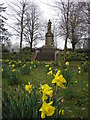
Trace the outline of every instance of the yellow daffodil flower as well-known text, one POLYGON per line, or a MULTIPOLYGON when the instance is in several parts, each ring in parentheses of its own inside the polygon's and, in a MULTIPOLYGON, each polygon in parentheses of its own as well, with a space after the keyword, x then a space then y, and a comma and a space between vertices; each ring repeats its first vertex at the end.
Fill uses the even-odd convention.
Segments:
POLYGON ((12 67, 15 67, 14 63, 13 65, 12 63, 12 67))
POLYGON ((13 69, 12 72, 15 72, 15 69, 13 69))
POLYGON ((57 69, 54 70, 57 71, 57 69))
POLYGON ((45 65, 45 67, 49 67, 49 65, 45 65))
POLYGON ((30 83, 31 82, 28 82, 28 85, 25 85, 25 90, 29 92, 30 95, 32 86, 30 83))
POLYGON ((79 65, 78 70, 80 70, 81 69, 79 65))
POLYGON ((12 62, 9 62, 9 66, 11 63, 12 62))
POLYGON ((51 70, 51 67, 49 67, 49 70, 51 70))
POLYGON ((32 67, 29 68, 32 69, 32 67))
POLYGON ((64 83, 66 83, 66 79, 62 76, 64 75, 59 75, 60 73, 60 71, 57 71, 57 72, 54 79, 53 78, 52 83, 56 83, 56 86, 60 86, 61 88, 65 89, 64 83))
POLYGON ((34 65, 34 69, 36 66, 37 65, 34 65))
POLYGON ((32 64, 33 64, 33 62, 29 62, 32 64))
POLYGON ((47 73, 48 75, 52 75, 52 70, 47 73))
POLYGON ((53 95, 53 90, 46 90, 46 89, 41 92, 43 92, 42 101, 47 100, 47 95, 50 97, 54 96, 53 95))
POLYGON ((64 115, 64 110, 61 110, 60 108, 59 113, 59 114, 64 115))
POLYGON ((43 92, 44 89, 51 90, 52 88, 47 84, 45 84, 41 86, 43 92))
POLYGON ((69 66, 69 62, 66 62, 65 65, 68 66, 69 66))
POLYGON ((42 119, 46 117, 47 116, 52 116, 53 115, 55 111, 55 107, 54 107, 50 105, 54 102, 51 101, 50 103, 47 103, 44 101, 41 108, 38 110, 41 111, 41 117, 42 119))
POLYGON ((47 84, 43 84, 45 85, 42 85, 42 94, 43 92, 42 101, 43 101, 47 99, 47 95, 50 97, 54 96, 53 95, 53 91, 51 87, 47 84))
POLYGON ((76 80, 75 83, 78 83, 76 80))
POLYGON ((79 75, 81 73, 80 69, 79 71, 79 75))
POLYGON ((56 76, 59 76, 61 72, 59 69, 56 74, 56 76))
POLYGON ((2 67, 2 71, 3 73, 3 69, 2 67))
POLYGON ((21 60, 19 60, 18 62, 20 65, 21 61, 21 60))

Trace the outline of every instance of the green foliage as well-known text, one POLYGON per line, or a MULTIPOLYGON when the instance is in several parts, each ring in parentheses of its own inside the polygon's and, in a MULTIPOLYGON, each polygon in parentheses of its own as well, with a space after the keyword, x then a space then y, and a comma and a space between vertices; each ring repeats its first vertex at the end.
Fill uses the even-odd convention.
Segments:
POLYGON ((80 53, 71 53, 73 52, 66 54, 66 61, 85 61, 86 60, 85 55, 84 55, 80 53))
POLYGON ((2 114, 3 113, 2 115, 4 119, 10 120, 11 118, 13 119, 18 118, 16 119, 20 118, 19 119, 25 118, 24 119, 32 118, 33 119, 37 118, 40 119, 40 114, 39 110, 40 106, 38 104, 38 98, 37 93, 34 87, 33 90, 32 88, 31 94, 26 93, 25 89, 23 93, 22 94, 22 96, 19 88, 19 86, 18 86, 17 101, 15 98, 12 94, 8 95, 8 93, 4 92, 3 107, 2 112, 3 110, 2 114))
POLYGON ((67 80, 67 84, 70 84, 71 82, 72 76, 73 78, 73 74, 72 70, 67 71, 69 70, 66 69, 65 71, 65 69, 61 71, 61 72, 66 80, 67 80))
POLYGON ((7 59, 8 58, 10 60, 17 60, 17 61, 21 59, 21 60, 30 61, 31 59, 32 54, 30 50, 29 49, 27 53, 27 51, 22 51, 22 54, 21 54, 18 52, 4 52, 2 53, 2 57, 3 59, 7 59))
POLYGON ((18 84, 18 79, 17 75, 15 71, 13 72, 11 68, 5 64, 3 64, 3 68, 2 77, 7 80, 8 84, 12 85, 17 84, 18 84))
POLYGON ((22 66, 21 70, 21 74, 24 75, 28 75, 30 72, 30 67, 27 65, 23 66, 22 66))
POLYGON ((84 65, 83 63, 81 67, 83 72, 88 72, 88 63, 86 62, 84 62, 84 65))
MULTIPOLYGON (((41 103, 40 88, 39 90, 38 88, 40 84, 40 80, 42 85, 46 83, 53 87, 54 92, 55 94, 56 88, 56 86, 52 85, 52 80, 54 77, 53 75, 49 75, 45 74, 49 71, 49 66, 47 69, 44 65, 49 64, 52 69, 54 75, 55 73, 56 75, 57 70, 61 69, 61 74, 63 74, 63 77, 66 79, 67 83, 64 90, 58 87, 58 89, 56 93, 50 100, 53 100, 53 104, 55 107, 56 108, 55 113, 52 117, 47 117, 44 119, 50 119, 59 118, 60 120, 60 115, 58 115, 59 109, 63 107, 65 111, 65 113, 64 117, 66 118, 70 118, 74 117, 75 118, 79 117, 83 119, 83 118, 88 116, 88 71, 88 62, 84 63, 84 60, 86 61, 86 59, 85 55, 77 54, 77 57, 73 55, 74 58, 70 58, 72 59, 81 60, 79 61, 70 61, 70 62, 69 66, 67 66, 62 62, 64 61, 52 62, 42 62, 38 63, 38 61, 35 61, 31 63, 29 59, 29 61, 24 60, 28 58, 24 58, 20 61, 19 59, 15 60, 11 60, 7 61, 5 58, 5 62, 3 59, 3 68, 2 77, 3 87, 3 114, 4 118, 11 119, 11 116, 18 117, 19 117, 19 115, 21 120, 21 116, 25 118, 27 119, 28 118, 30 113, 33 114, 30 116, 35 116, 39 119, 41 118, 41 114, 39 111, 39 110, 41 107, 41 103), (33 103, 29 101, 33 101, 33 98, 36 99, 34 96, 31 100, 31 95, 26 93, 26 92, 21 90, 24 84, 25 84, 30 80, 31 80, 33 85, 37 88, 37 90, 35 89, 34 88, 35 94, 32 89, 32 91, 34 94, 37 98, 37 103, 33 103), (12 83, 14 85, 12 86, 7 84, 6 80, 7 80, 9 84, 11 84, 11 82, 15 82, 14 78, 12 76, 12 81, 10 77, 13 75, 18 76, 17 78, 18 80, 17 81, 21 88, 20 91, 18 87, 18 94, 17 91, 17 85, 13 86, 17 83, 12 83), (34 112, 32 112, 31 105, 29 108, 29 104, 36 105, 35 109, 35 115, 33 115, 34 112), (27 68, 25 68, 23 67, 28 66, 30 72, 29 72, 25 74, 27 68), (78 70, 78 64, 80 67, 81 72, 79 75, 78 70), (12 68, 12 64, 16 65, 15 66, 14 68, 12 68), (56 103, 57 99, 60 99, 59 100, 60 104, 58 102, 56 103), (15 68, 15 72, 13 72, 11 71, 15 68), (23 74, 22 72, 21 74, 21 69, 23 68, 23 74), (9 64, 9 62, 11 62, 10 66, 8 66, 9 64), (26 116, 24 117, 24 115, 27 115, 27 118, 26 116), (56 101, 54 101, 54 99, 55 98, 56 101), (82 57, 84 58, 83 60, 82 57), (46 73, 44 72, 47 71, 46 73), (58 98, 63 98, 61 99, 58 98), (28 110, 27 112, 25 111, 28 110), (79 57, 80 55, 80 59, 79 57), (31 112, 30 110, 31 108, 31 112)), ((61 53, 61 57, 63 57, 63 53, 61 53)), ((21 55, 24 56, 24 55, 25 54, 21 55)), ((69 53, 68 57, 70 55, 69 53)))

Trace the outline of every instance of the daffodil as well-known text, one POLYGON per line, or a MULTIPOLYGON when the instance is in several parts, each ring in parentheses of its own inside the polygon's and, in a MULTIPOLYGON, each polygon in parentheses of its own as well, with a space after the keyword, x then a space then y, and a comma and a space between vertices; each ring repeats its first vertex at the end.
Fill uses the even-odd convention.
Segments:
POLYGON ((79 65, 78 70, 80 70, 81 69, 79 65))
POLYGON ((45 84, 41 86, 42 90, 42 91, 46 89, 47 90, 51 90, 52 88, 47 84, 45 84))
POLYGON ((34 65, 34 69, 36 66, 37 65, 34 65))
POLYGON ((81 71, 79 69, 79 74, 81 74, 81 71))
POLYGON ((57 72, 53 80, 52 79, 52 83, 56 83, 56 87, 59 86, 64 89, 65 89, 64 83, 66 83, 66 79, 62 76, 64 75, 60 75, 60 70, 58 71, 57 72))
POLYGON ((49 65, 45 65, 45 67, 49 67, 49 65))
POLYGON ((33 62, 29 62, 32 64, 33 64, 33 62))
POLYGON ((13 65, 12 63, 12 67, 15 67, 14 63, 13 65))
POLYGON ((32 69, 32 67, 29 68, 32 69))
POLYGON ((75 83, 78 83, 76 80, 75 83))
POLYGON ((21 61, 21 60, 19 60, 18 62, 20 65, 21 61))
POLYGON ((57 69, 54 70, 57 71, 57 69))
POLYGON ((9 66, 11 63, 12 62, 9 62, 9 66))
POLYGON ((13 69, 12 72, 15 72, 15 69, 13 69))
POLYGON ((52 75, 52 70, 47 73, 48 75, 52 75))
POLYGON ((32 86, 30 83, 31 82, 28 82, 28 85, 25 85, 25 90, 29 92, 30 95, 32 86))
POLYGON ((59 113, 59 114, 64 115, 64 110, 61 110, 60 108, 59 113))
POLYGON ((50 103, 47 103, 44 101, 41 108, 38 110, 41 111, 41 117, 42 119, 46 117, 47 116, 52 116, 53 115, 55 111, 55 107, 54 107, 50 105, 54 102, 51 101, 50 103))
POLYGON ((56 76, 59 76, 61 72, 59 69, 56 74, 56 76))
POLYGON ((47 100, 47 96, 52 97, 53 95, 53 91, 51 87, 47 84, 45 84, 41 86, 43 95, 42 97, 42 101, 47 100))
POLYGON ((68 66, 69 66, 69 62, 66 62, 65 65, 68 66))
POLYGON ((49 70, 51 70, 51 67, 49 67, 49 70))

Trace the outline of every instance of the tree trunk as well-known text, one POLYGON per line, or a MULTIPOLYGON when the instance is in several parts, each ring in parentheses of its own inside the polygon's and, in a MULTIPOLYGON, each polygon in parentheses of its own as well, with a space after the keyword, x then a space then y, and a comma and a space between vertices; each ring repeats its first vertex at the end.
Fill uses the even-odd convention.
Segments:
POLYGON ((66 54, 67 48, 67 44, 68 34, 66 37, 64 50, 64 64, 66 61, 66 54))
POLYGON ((72 45, 72 49, 74 53, 75 50, 75 45, 73 40, 72 45))
POLYGON ((22 51, 22 46, 23 34, 23 19, 25 6, 25 3, 23 3, 23 6, 21 19, 21 31, 20 44, 20 54, 22 51))

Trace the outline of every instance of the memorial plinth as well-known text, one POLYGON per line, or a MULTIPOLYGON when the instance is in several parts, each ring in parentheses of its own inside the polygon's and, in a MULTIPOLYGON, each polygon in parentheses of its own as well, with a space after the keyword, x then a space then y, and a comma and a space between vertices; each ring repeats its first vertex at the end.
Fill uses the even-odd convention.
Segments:
POLYGON ((49 19, 47 32, 45 36, 46 40, 45 41, 45 45, 38 51, 36 51, 36 58, 35 59, 39 61, 45 61, 56 60, 56 56, 55 58, 56 54, 55 55, 56 48, 54 46, 54 37, 52 32, 51 31, 51 22, 49 19))

